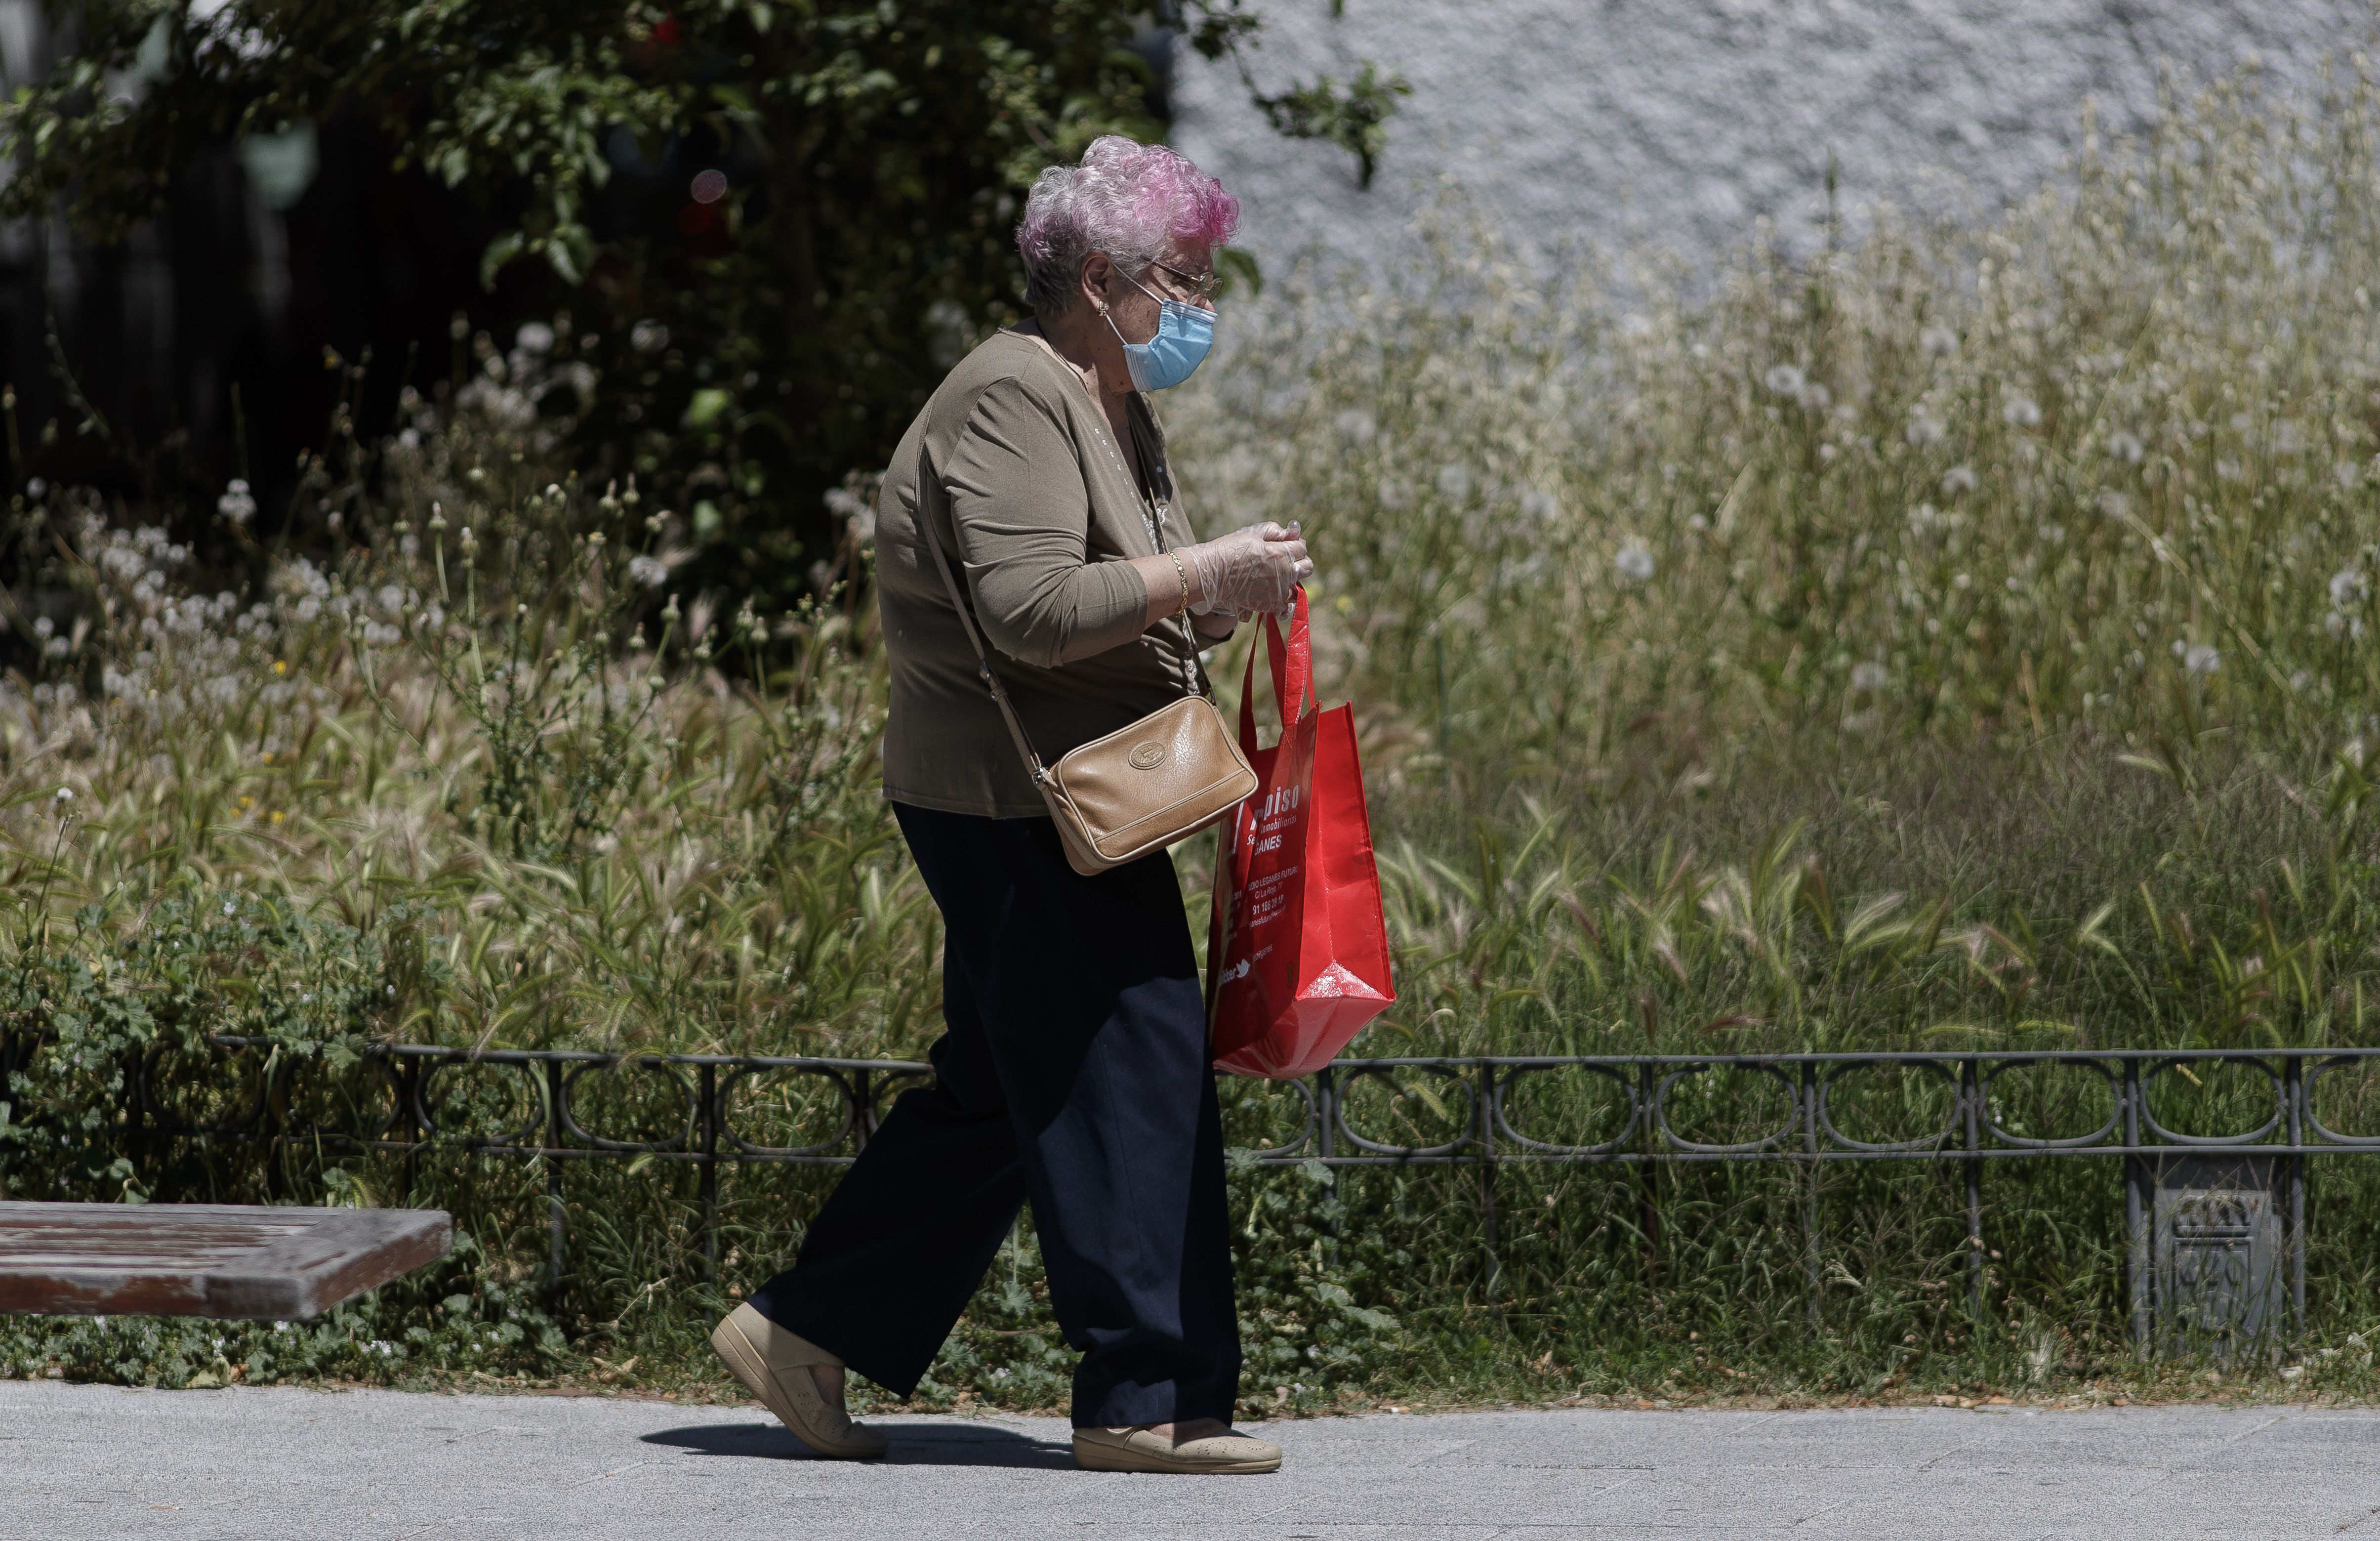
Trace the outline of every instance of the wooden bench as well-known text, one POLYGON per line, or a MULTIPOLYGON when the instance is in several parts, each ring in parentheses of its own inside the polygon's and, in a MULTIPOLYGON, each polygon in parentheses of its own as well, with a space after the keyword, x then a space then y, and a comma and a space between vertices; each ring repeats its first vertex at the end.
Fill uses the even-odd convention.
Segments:
POLYGON ((141 1314, 280 1320, 309 1318, 445 1255, 452 1244, 452 1219, 442 1211, 160 1204, 152 1205, 0 1202, 0 1313, 84 1315, 141 1314))

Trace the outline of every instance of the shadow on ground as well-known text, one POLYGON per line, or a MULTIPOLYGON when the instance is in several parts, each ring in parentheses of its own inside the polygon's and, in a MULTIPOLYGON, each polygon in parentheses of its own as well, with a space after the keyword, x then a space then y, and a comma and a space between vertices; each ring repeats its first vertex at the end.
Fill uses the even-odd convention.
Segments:
MULTIPOLYGON (((891 1443, 884 1463, 944 1466, 1006 1467, 1023 1469, 1075 1469, 1071 1447, 1040 1440, 997 1426, 956 1423, 946 1425, 894 1425, 887 1429, 891 1443)), ((821 1460, 787 1429, 772 1422, 690 1426, 641 1435, 642 1442, 672 1446, 703 1454, 759 1459, 821 1460)))

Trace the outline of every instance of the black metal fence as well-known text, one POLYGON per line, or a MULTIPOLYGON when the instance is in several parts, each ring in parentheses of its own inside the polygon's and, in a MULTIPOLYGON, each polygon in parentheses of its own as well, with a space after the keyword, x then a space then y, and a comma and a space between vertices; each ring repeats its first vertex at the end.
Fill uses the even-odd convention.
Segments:
MULTIPOLYGON (((1743 1056, 1559 1056, 1344 1060, 1305 1080, 1272 1084, 1291 1112, 1287 1124, 1237 1158, 1257 1167, 1320 1162, 1325 1169, 1447 1166, 1475 1168, 1490 1266, 1499 1250, 1496 1172, 1506 1166, 1772 1162, 1806 1168, 1805 1257, 1815 1311, 1821 1274, 1816 1169, 1831 1163, 1954 1162, 1963 1166, 1968 1283, 1979 1308, 1985 1262, 1985 1171, 1993 1161, 2116 1158, 2123 1163, 2133 1331, 2142 1349, 2176 1333, 2226 1343, 2266 1337, 2285 1301, 2291 1326, 2303 1327, 2307 1157, 2380 1152, 2380 1135, 2332 1129, 2315 1110, 2324 1078, 2380 1060, 2380 1049, 2158 1051, 1985 1051, 1743 1056), (2017 1074, 2063 1079, 2058 1095, 2026 1098, 2034 1117, 2048 1106, 2082 1117, 2055 1133, 2006 1111, 2000 1088, 2017 1074), (2161 1094, 2187 1086, 2175 1099, 2201 1120, 2226 1116, 2234 1128, 2187 1130, 2161 1094), (1592 1127, 1557 1130, 1535 1122, 1549 1100, 1592 1127), (1842 1126, 1898 1113, 1899 1130, 1842 1126), (1695 1127, 1696 1115, 1735 1120, 1730 1132, 1695 1127), (1416 1110, 1439 1126, 1430 1138, 1412 1135, 1416 1110), (1403 1132, 1365 1122, 1385 1110, 1403 1132)), ((690 1163, 698 1171, 700 1255, 715 1272, 722 1166, 849 1163, 879 1126, 892 1096, 932 1076, 917 1062, 378 1046, 368 1051, 347 1121, 326 1123, 292 1101, 296 1062, 252 1040, 218 1040, 245 1090, 214 1098, 219 1116, 195 1120, 176 1110, 167 1061, 152 1055, 129 1067, 128 1110, 136 1135, 400 1153, 412 1170, 425 1153, 513 1157, 543 1164, 554 1278, 564 1271, 563 1170, 576 1160, 690 1163), (632 1075, 640 1135, 590 1130, 594 1089, 632 1075), (752 1093, 765 1086, 808 1132, 798 1143, 767 1143, 752 1093), (512 1109, 509 1127, 487 1128, 492 1105, 512 1109)))

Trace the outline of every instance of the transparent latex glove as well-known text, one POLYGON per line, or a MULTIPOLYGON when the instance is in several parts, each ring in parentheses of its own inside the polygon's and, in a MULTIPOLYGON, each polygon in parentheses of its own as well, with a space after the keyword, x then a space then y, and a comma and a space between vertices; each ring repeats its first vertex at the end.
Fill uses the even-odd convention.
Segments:
POLYGON ((1196 614, 1231 614, 1236 619, 1281 611, 1292 602, 1296 586, 1311 576, 1315 569, 1297 528, 1267 521, 1246 527, 1212 541, 1178 549, 1178 554, 1196 571, 1201 598, 1189 608, 1196 614))

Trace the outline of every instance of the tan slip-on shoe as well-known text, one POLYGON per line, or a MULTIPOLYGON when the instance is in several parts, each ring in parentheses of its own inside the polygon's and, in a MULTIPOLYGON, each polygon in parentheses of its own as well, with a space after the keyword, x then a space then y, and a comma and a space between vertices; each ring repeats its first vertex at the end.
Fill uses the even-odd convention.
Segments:
POLYGON ((840 1359, 771 1321, 747 1303, 721 1321, 711 1334, 711 1344, 738 1380, 813 1451, 831 1458, 860 1460, 880 1458, 889 1445, 883 1434, 850 1420, 844 1412, 827 1401, 808 1370, 814 1365, 842 1367, 840 1359))
POLYGON ((1257 1474, 1276 1472, 1281 1463, 1280 1447, 1250 1437, 1228 1432, 1175 1444, 1144 1428, 1077 1427, 1074 1432, 1074 1450, 1078 1468, 1095 1471, 1156 1474, 1257 1474))

